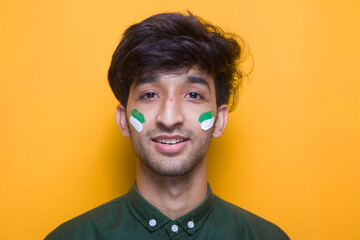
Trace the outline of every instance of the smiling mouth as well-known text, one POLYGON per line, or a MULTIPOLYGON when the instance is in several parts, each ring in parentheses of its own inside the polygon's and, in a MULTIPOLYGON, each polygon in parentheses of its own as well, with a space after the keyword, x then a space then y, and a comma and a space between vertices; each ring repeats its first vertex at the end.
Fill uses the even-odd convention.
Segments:
POLYGON ((158 135, 157 137, 153 138, 152 137, 152 141, 154 141, 156 143, 167 145, 174 145, 178 144, 183 143, 189 140, 190 139, 183 136, 179 135, 168 136, 170 135, 158 135))
POLYGON ((153 141, 158 143, 170 145, 173 145, 181 143, 186 141, 189 139, 181 139, 178 138, 174 139, 153 139, 153 141))
POLYGON ((159 135, 154 138, 151 140, 155 143, 155 147, 160 153, 168 155, 171 154, 171 155, 180 153, 181 152, 186 148, 187 144, 190 139, 180 135, 171 135, 173 136, 165 135, 159 135))

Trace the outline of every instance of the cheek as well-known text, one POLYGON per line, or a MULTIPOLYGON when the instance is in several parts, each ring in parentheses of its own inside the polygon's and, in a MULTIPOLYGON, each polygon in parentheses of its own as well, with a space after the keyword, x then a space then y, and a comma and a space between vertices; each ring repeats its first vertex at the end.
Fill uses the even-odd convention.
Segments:
POLYGON ((136 108, 138 109, 132 109, 128 114, 128 120, 132 128, 136 130, 137 132, 142 134, 145 131, 147 131, 154 127, 156 114, 156 111, 152 110, 151 112, 145 109, 136 108))
POLYGON ((198 119, 200 126, 203 131, 207 131, 213 127, 215 120, 214 113, 213 111, 209 111, 201 114, 200 115, 198 119))
POLYGON ((129 122, 132 127, 138 132, 142 132, 144 127, 144 123, 146 122, 145 115, 137 109, 135 108, 130 111, 130 114, 128 114, 129 118, 129 122))

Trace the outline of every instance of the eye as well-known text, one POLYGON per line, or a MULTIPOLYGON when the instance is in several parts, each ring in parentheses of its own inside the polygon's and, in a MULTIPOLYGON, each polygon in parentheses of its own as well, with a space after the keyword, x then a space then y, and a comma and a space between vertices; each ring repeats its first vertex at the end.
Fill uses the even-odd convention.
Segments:
POLYGON ((189 92, 191 93, 187 94, 188 97, 194 99, 200 99, 203 97, 201 95, 195 92, 189 92))
POLYGON ((148 99, 155 98, 157 96, 156 93, 152 92, 148 92, 146 93, 141 97, 144 98, 148 99))

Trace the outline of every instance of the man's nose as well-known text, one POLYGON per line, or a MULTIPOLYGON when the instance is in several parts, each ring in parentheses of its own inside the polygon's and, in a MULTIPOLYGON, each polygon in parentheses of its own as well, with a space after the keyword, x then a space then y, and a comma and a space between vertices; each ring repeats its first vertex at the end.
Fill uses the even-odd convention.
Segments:
POLYGON ((158 112, 156 116, 156 123, 170 129, 174 128, 174 127, 182 124, 184 120, 184 117, 181 106, 180 101, 174 98, 170 97, 165 100, 162 103, 158 112))

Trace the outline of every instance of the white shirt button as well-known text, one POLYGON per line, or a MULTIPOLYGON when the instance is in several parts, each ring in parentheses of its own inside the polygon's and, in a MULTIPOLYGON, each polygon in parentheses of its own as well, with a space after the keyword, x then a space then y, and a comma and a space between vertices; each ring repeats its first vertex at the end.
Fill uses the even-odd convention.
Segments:
POLYGON ((192 229, 194 227, 194 223, 191 219, 187 224, 188 228, 192 229))
POLYGON ((149 225, 152 227, 154 227, 156 224, 156 220, 154 219, 150 219, 149 221, 149 225))
POLYGON ((174 225, 171 226, 171 231, 174 232, 178 232, 178 226, 174 224, 174 225))

